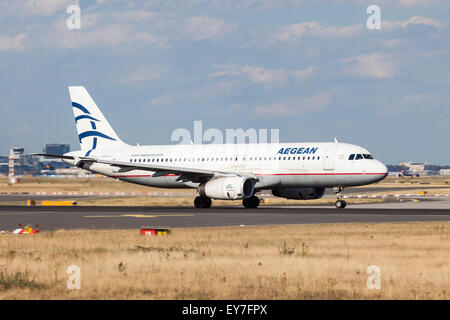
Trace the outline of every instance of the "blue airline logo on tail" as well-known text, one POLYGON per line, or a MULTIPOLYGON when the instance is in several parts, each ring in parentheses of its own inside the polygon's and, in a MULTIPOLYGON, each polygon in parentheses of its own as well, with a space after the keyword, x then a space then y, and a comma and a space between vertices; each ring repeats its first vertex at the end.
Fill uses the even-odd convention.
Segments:
POLYGON ((80 104, 75 102, 72 102, 72 106, 82 111, 85 114, 75 117, 75 121, 77 124, 79 120, 87 119, 90 120, 90 123, 93 130, 86 131, 82 133, 79 134, 79 140, 81 144, 83 138, 90 137, 94 137, 93 140, 93 145, 91 149, 87 152, 85 156, 89 156, 89 155, 92 151, 96 149, 97 145, 97 137, 115 141, 116 139, 113 138, 102 133, 98 131, 97 130, 96 122, 100 122, 99 120, 91 116, 89 111, 87 108, 80 104))

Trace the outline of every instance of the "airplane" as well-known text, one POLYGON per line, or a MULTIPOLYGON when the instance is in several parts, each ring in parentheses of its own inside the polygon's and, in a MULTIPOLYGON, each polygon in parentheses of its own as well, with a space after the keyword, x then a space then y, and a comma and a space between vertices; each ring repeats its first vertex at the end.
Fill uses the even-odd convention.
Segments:
POLYGON ((405 177, 409 177, 413 178, 414 177, 419 177, 420 175, 414 171, 409 169, 410 168, 405 167, 403 164, 401 172, 398 173, 398 177, 402 177, 401 178, 405 177))
POLYGON ((81 149, 61 155, 39 154, 44 156, 60 158, 65 162, 92 172, 128 182, 147 186, 165 188, 196 188, 198 194, 193 201, 196 208, 209 208, 212 204, 212 199, 233 200, 241 200, 244 208, 257 208, 261 200, 254 194, 263 190, 271 190, 274 196, 289 199, 305 200, 322 198, 326 188, 332 188, 337 196, 335 207, 341 209, 346 207, 346 202, 342 198, 342 192, 345 187, 371 184, 382 180, 388 175, 388 169, 383 163, 375 159, 366 149, 356 145, 338 142, 324 142, 216 144, 166 145, 131 146, 122 141, 110 125, 85 88, 81 86, 70 86, 69 90, 81 149))

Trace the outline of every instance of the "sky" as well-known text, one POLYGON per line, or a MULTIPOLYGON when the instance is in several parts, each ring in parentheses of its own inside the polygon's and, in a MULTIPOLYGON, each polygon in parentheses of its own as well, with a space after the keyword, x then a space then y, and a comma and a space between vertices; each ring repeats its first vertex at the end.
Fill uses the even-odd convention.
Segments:
POLYGON ((80 149, 67 87, 73 85, 85 86, 121 139, 130 144, 173 144, 171 133, 180 127, 193 132, 194 121, 202 120, 203 129, 216 128, 225 133, 225 129, 279 129, 280 142, 340 141, 361 145, 385 163, 394 164, 404 161, 426 162, 430 164, 450 164, 450 2, 443 0, 272 0, 176 0, 139 1, 125 0, 0 0, 0 154, 7 154, 12 146, 25 147, 27 153, 40 152, 44 143, 70 143, 72 150, 80 149), (381 29, 368 29, 368 5, 380 6, 381 29), (66 22, 73 15, 66 11, 70 5, 79 5, 81 29, 69 29, 66 22))

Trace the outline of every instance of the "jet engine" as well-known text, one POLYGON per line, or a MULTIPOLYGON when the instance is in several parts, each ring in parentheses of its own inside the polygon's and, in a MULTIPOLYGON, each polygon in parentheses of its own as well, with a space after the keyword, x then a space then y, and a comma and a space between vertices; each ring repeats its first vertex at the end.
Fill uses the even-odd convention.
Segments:
POLYGON ((311 199, 317 199, 321 198, 324 194, 325 192, 325 188, 282 188, 280 189, 272 189, 272 194, 277 197, 282 197, 288 199, 306 200, 311 199))
POLYGON ((254 186, 256 182, 254 179, 242 177, 221 177, 217 178, 214 178, 202 184, 198 188, 199 195, 215 199, 226 199, 224 200, 250 198, 254 193, 254 186))

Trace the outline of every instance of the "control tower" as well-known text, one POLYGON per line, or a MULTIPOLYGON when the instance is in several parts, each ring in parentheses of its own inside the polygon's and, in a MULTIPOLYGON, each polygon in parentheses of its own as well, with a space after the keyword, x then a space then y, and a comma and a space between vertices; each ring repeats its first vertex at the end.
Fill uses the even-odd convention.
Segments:
POLYGON ((15 172, 15 162, 21 158, 23 156, 24 152, 24 148, 17 147, 13 147, 10 151, 9 156, 9 172, 8 176, 10 180, 10 183, 14 184, 19 182, 19 179, 16 177, 15 172))

